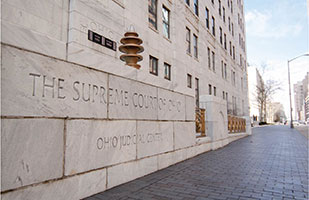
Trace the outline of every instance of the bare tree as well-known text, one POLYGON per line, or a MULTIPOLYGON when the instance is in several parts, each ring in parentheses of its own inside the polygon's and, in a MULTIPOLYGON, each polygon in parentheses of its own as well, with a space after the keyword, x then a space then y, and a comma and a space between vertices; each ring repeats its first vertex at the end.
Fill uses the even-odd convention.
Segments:
POLYGON ((261 122, 266 122, 267 111, 267 107, 268 103, 270 103, 272 99, 272 97, 276 92, 276 91, 281 89, 280 85, 282 85, 278 82, 273 80, 267 80, 265 84, 263 80, 261 83, 261 84, 256 86, 256 99, 260 112, 261 122))

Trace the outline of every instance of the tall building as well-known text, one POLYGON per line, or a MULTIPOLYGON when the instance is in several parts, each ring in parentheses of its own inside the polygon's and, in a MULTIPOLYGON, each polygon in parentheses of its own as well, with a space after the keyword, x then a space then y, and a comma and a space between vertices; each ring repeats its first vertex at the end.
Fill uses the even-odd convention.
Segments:
POLYGON ((259 95, 259 90, 256 88, 261 88, 261 87, 264 83, 264 81, 257 68, 253 66, 249 66, 251 67, 248 67, 248 85, 249 89, 248 91, 249 95, 250 109, 250 115, 251 121, 253 125, 256 125, 263 120, 260 118, 263 116, 261 108, 257 100, 257 98, 260 94, 259 95))
POLYGON ((309 73, 308 71, 305 77, 302 81, 300 81, 295 84, 294 85, 294 95, 295 113, 295 119, 297 120, 304 121, 308 119, 309 118, 308 114, 309 112, 308 107, 308 103, 309 89, 308 91, 309 85, 309 73))
POLYGON ((279 102, 269 102, 267 106, 267 121, 268 123, 279 122, 285 122, 286 118, 283 105, 279 102))
POLYGON ((2 1, 1 29, 1 59, 2 63, 1 88, 2 121, 1 138, 1 191, 2 199, 81 199, 169 166, 202 153, 222 147, 237 139, 251 134, 249 115, 245 22, 243 8, 243 0, 147 0, 47 0, 28 0, 2 1), (125 65, 129 58, 139 60, 140 67, 125 65), (205 128, 205 133, 198 135, 195 129, 200 122, 205 128), (120 48, 131 48, 132 52, 125 56, 120 48), (132 30, 138 34, 132 38, 124 33, 132 30), (200 120, 196 118, 206 109, 200 120), (232 127, 231 118, 235 123, 232 127))

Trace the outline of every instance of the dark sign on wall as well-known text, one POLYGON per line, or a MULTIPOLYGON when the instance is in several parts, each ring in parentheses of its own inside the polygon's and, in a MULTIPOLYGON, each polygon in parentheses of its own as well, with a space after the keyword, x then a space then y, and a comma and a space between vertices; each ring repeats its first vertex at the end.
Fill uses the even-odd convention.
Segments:
POLYGON ((105 47, 113 50, 116 51, 117 47, 117 46, 116 42, 113 41, 90 30, 88 30, 88 40, 92 41, 93 42, 101 45, 105 47))

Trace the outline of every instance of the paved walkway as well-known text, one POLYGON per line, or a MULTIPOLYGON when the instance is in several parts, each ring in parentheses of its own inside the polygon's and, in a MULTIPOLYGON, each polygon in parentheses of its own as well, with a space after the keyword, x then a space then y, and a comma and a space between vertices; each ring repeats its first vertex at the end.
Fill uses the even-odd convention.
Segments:
POLYGON ((152 174, 88 198, 87 200, 108 200, 119 199, 146 200, 156 199, 163 200, 168 199, 182 200, 230 199, 308 199, 308 141, 305 137, 295 130, 291 130, 288 126, 268 126, 253 129, 253 135, 234 142, 225 147, 215 151, 211 151, 152 174))
POLYGON ((295 126, 296 131, 297 130, 302 134, 308 139, 309 139, 309 125, 298 125, 300 126, 295 126))

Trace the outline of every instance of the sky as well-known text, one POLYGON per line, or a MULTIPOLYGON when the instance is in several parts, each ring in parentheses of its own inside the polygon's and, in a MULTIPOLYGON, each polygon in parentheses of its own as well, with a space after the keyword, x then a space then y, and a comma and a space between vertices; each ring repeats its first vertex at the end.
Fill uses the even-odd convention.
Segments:
MULTIPOLYGON (((288 86, 288 72, 287 61, 309 52, 309 33, 308 29, 309 25, 308 12, 309 0, 244 0, 244 6, 246 26, 247 60, 249 65, 257 67, 263 77, 264 81, 269 80, 274 80, 280 82, 282 89, 277 91, 273 98, 273 102, 281 102, 284 107, 286 116, 289 118, 290 114, 290 108, 288 86), (265 66, 264 73, 262 69, 262 66, 265 66)), ((304 79, 305 75, 309 70, 309 56, 304 56, 290 62, 292 96, 292 100, 294 98, 293 93, 293 84, 304 79)), ((293 119, 295 119, 294 112, 293 112, 293 119)), ((294 111, 294 101, 293 103, 293 109, 294 111)))

